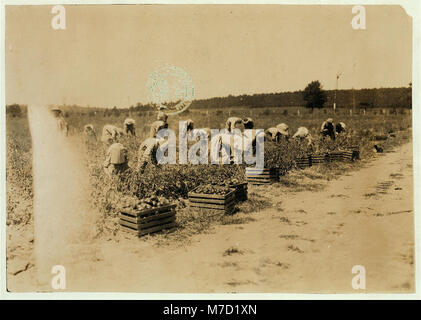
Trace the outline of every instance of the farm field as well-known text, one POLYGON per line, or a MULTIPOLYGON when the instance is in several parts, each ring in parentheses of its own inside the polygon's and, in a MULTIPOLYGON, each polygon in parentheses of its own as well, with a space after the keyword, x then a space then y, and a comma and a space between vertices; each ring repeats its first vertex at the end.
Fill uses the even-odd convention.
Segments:
MULTIPOLYGON (((319 137, 320 124, 329 116, 347 124, 349 135, 333 144, 316 143, 316 147, 322 150, 333 150, 342 145, 360 145, 362 160, 354 163, 332 163, 301 170, 291 168, 291 160, 307 151, 301 146, 268 145, 267 152, 279 153, 275 158, 281 160, 288 172, 280 181, 269 186, 249 187, 249 200, 239 205, 234 215, 214 216, 196 212, 187 206, 186 193, 199 184, 244 178, 244 168, 240 166, 163 166, 159 168, 148 168, 143 175, 131 173, 120 182, 109 181, 102 169, 105 150, 100 142, 86 142, 81 132, 84 124, 93 123, 99 138, 103 124, 109 123, 121 126, 127 115, 83 117, 72 113, 66 119, 71 129, 69 138, 76 152, 83 153, 90 176, 92 207, 101 213, 97 225, 97 236, 90 245, 79 249, 79 261, 74 263, 75 273, 68 280, 68 290, 160 292, 345 292, 352 290, 350 284, 352 264, 364 264, 373 271, 368 279, 373 285, 368 287, 368 292, 413 292, 413 229, 411 117, 408 113, 387 114, 373 113, 351 115, 347 109, 340 110, 334 115, 326 110, 315 110, 312 114, 302 108, 298 117, 296 108, 274 109, 275 108, 224 111, 191 110, 176 117, 169 117, 169 127, 177 131, 178 121, 191 118, 197 127, 222 128, 228 116, 251 116, 255 121, 255 127, 265 129, 282 122, 288 123, 293 134, 299 126, 306 126, 315 138, 319 137), (162 196, 176 203, 178 230, 137 239, 119 230, 117 215, 121 198, 128 195, 140 198, 155 195, 162 196), (373 152, 373 144, 381 145, 386 152, 380 156, 373 152), (316 271, 326 276, 314 279, 310 276, 316 271), (202 261, 198 253, 205 250, 209 253, 202 261), (381 281, 381 274, 387 274, 388 281, 381 281), (322 266, 320 261, 331 262, 322 266)), ((36 286, 33 246, 33 202, 31 160, 31 139, 27 119, 7 117, 7 244, 8 288, 12 291, 49 290, 36 286)), ((129 149, 129 165, 133 167, 137 159, 137 149, 149 131, 149 124, 156 119, 155 113, 144 116, 132 116, 136 121, 137 137, 122 137, 122 143, 129 149)))

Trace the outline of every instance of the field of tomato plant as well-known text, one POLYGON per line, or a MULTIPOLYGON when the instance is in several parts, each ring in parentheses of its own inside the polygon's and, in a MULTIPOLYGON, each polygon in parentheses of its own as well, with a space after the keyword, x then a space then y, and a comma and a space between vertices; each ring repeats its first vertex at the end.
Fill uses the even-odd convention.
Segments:
MULTIPOLYGON (((294 168, 294 159, 312 152, 321 152, 335 150, 344 146, 359 145, 361 152, 361 158, 366 159, 373 156, 373 144, 382 145, 386 150, 407 140, 410 133, 406 130, 411 126, 411 116, 409 112, 386 114, 371 111, 366 114, 350 114, 349 110, 339 110, 334 114, 327 110, 316 110, 312 113, 302 108, 298 116, 297 108, 234 109, 230 111, 214 110, 190 110, 177 116, 169 117, 169 127, 178 133, 178 121, 190 118, 194 121, 196 128, 208 127, 214 129, 223 128, 226 120, 229 116, 250 117, 254 119, 256 128, 266 129, 282 122, 288 123, 292 134, 301 126, 307 127, 315 139, 315 144, 312 150, 307 149, 306 144, 298 142, 265 143, 265 167, 280 167, 285 173, 294 168), (347 133, 334 142, 321 140, 319 135, 320 125, 328 117, 333 117, 335 122, 342 121, 347 124, 347 133)), ((121 113, 119 117, 98 115, 92 116, 85 116, 70 113, 66 120, 69 124, 70 130, 69 138, 77 151, 84 154, 85 164, 88 169, 91 188, 91 205, 102 213, 99 225, 101 230, 107 225, 107 221, 115 217, 120 205, 125 201, 155 197, 162 197, 168 200, 177 202, 179 206, 183 207, 189 191, 202 184, 229 184, 231 180, 244 181, 244 165, 174 165, 148 166, 142 174, 130 169, 121 177, 111 180, 105 173, 102 166, 105 155, 105 148, 99 140, 103 124, 109 123, 122 127, 124 119, 130 114, 121 113), (98 141, 86 141, 82 132, 83 126, 92 123, 97 133, 98 141)), ((27 117, 10 117, 6 118, 7 150, 7 224, 26 224, 32 220, 32 200, 33 196, 32 179, 31 137, 27 117)), ((149 127, 156 117, 155 113, 146 113, 142 115, 130 115, 136 122, 137 137, 125 136, 119 140, 127 147, 129 154, 129 166, 134 169, 137 159, 137 151, 140 145, 149 132, 149 127)))

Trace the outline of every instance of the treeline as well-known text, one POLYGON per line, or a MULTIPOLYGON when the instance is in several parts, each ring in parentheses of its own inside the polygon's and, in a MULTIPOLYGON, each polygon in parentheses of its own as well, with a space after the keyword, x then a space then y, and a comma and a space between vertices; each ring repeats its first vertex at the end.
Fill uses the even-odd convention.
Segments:
MULTIPOLYGON (((361 89, 357 90, 338 90, 336 100, 338 108, 345 107, 368 108, 412 108, 412 87, 390 88, 361 89)), ((272 107, 294 107, 305 106, 305 102, 303 99, 303 91, 296 91, 294 92, 288 92, 246 95, 219 97, 195 100, 192 102, 191 109, 221 109, 233 107, 251 107, 255 108, 272 107)), ((84 115, 93 116, 101 115, 106 117, 109 116, 119 116, 122 112, 131 113, 141 113, 156 110, 156 105, 150 103, 146 104, 137 103, 136 105, 128 108, 117 108, 116 106, 105 108, 84 107, 76 105, 67 105, 61 106, 65 116, 69 113, 79 113, 84 115)), ((13 116, 22 116, 27 114, 27 105, 12 104, 6 106, 6 113, 13 116)), ((323 107, 332 107, 334 99, 335 90, 326 90, 327 100, 323 107)))
MULTIPOLYGON (((401 88, 385 88, 350 90, 337 90, 337 108, 346 107, 383 108, 412 108, 411 87, 403 87, 401 88)), ((223 108, 237 106, 245 106, 258 108, 261 107, 292 107, 305 106, 306 102, 303 99, 303 91, 297 91, 293 92, 289 92, 262 94, 246 95, 222 97, 198 100, 194 100, 190 108, 223 108)), ((333 107, 335 90, 325 90, 327 97, 327 101, 323 107, 333 107)))

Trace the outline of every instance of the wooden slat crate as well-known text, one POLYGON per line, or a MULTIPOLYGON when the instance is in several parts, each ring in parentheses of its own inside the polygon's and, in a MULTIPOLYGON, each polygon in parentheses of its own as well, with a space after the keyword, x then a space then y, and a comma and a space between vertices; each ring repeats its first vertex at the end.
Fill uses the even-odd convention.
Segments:
POLYGON ((235 196, 237 201, 246 201, 248 197, 248 183, 246 182, 243 183, 233 184, 229 186, 230 188, 235 190, 235 196))
POLYGON ((343 151, 336 151, 332 152, 329 152, 326 158, 328 160, 326 161, 334 162, 343 161, 343 151))
POLYGON ((348 150, 346 151, 342 151, 342 160, 345 161, 352 161, 354 160, 353 155, 354 152, 352 150, 348 150))
POLYGON ((230 213, 234 210, 234 206, 236 202, 235 190, 233 190, 224 195, 212 194, 206 194, 194 192, 197 188, 188 193, 190 207, 202 209, 212 211, 220 211, 224 213, 230 213))
POLYGON ((255 185, 265 184, 269 184, 274 182, 275 181, 279 181, 279 169, 277 168, 267 168, 259 169, 247 167, 246 170, 246 177, 248 182, 255 185))
POLYGON ((123 209, 119 214, 119 222, 122 227, 122 230, 138 235, 139 237, 144 235, 149 234, 167 229, 171 229, 175 227, 176 213, 175 208, 175 204, 168 205, 139 211, 135 210, 131 210, 123 209))
POLYGON ((303 169, 311 166, 311 156, 306 156, 308 157, 304 157, 295 159, 295 162, 298 168, 303 169))
POLYGON ((355 150, 346 150, 342 151, 337 151, 329 153, 328 157, 329 161, 333 162, 342 161, 354 161, 358 159, 359 159, 359 151, 355 150))
POLYGON ((310 159, 311 159, 311 165, 314 165, 326 163, 328 161, 327 154, 314 154, 316 155, 312 155, 310 159))
POLYGON ((349 146, 345 148, 349 151, 352 151, 352 156, 351 161, 360 160, 360 149, 358 145, 354 146, 349 146))
POLYGON ((345 150, 347 151, 343 151, 343 160, 346 161, 352 161, 359 160, 360 158, 360 156, 359 151, 355 150, 345 150))

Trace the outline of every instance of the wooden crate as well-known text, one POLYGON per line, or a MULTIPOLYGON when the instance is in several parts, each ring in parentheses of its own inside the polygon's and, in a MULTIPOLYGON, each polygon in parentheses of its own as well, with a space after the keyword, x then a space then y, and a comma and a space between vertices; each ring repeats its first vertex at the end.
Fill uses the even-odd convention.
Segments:
POLYGON ((325 154, 318 154, 312 155, 310 159, 311 159, 311 165, 323 164, 327 162, 328 161, 328 157, 327 154, 323 153, 325 154))
POLYGON ((231 189, 235 190, 235 195, 236 199, 238 202, 245 201, 248 199, 248 183, 246 182, 243 183, 233 184, 229 186, 231 189))
POLYGON ((343 160, 343 151, 336 151, 332 152, 329 152, 326 157, 327 161, 332 162, 344 161, 343 160))
POLYGON ((250 183, 254 185, 269 184, 279 180, 279 169, 277 168, 267 168, 259 169, 247 167, 246 170, 246 176, 248 183, 250 183))
POLYGON ((123 209, 119 214, 119 222, 122 227, 122 230, 141 236, 161 231, 165 229, 171 229, 175 227, 176 213, 174 204, 143 210, 133 210, 123 209))
POLYGON ((358 159, 359 159, 359 151, 355 150, 345 150, 341 151, 338 151, 332 152, 328 154, 328 160, 332 162, 347 161, 354 161, 358 159))
POLYGON ((347 151, 343 151, 343 161, 353 161, 358 160, 360 159, 359 152, 360 151, 352 150, 345 150, 347 151))
MULTIPOLYGON (((360 149, 358 145, 356 146, 350 146, 346 147, 347 151, 352 151, 352 156, 350 160, 352 161, 359 160, 360 160, 360 149)), ((349 156, 345 159, 348 160, 349 156)))
POLYGON ((295 160, 296 166, 301 169, 303 169, 311 166, 311 156, 306 156, 308 157, 296 158, 295 160))
POLYGON ((234 206, 236 202, 235 191, 236 190, 232 190, 224 195, 212 194, 207 194, 199 193, 194 190, 198 189, 196 188, 188 193, 190 207, 196 208, 208 211, 217 211, 225 213, 230 213, 234 210, 234 206))

